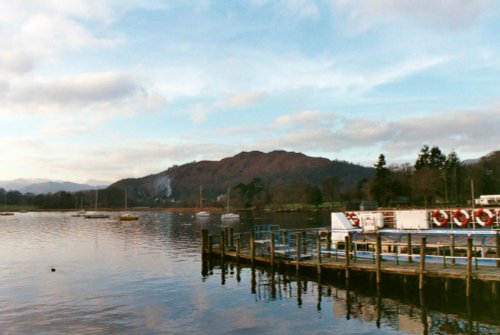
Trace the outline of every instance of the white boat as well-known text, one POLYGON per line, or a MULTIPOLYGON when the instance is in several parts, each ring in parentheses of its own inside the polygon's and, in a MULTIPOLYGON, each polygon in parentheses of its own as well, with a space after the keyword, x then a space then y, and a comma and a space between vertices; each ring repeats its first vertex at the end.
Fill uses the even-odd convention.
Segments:
MULTIPOLYGON (((122 213, 124 214, 119 215, 118 219, 121 221, 131 221, 138 220, 139 218, 139 217, 128 212, 122 213)), ((128 206, 127 201, 127 190, 125 190, 125 209, 126 211, 128 206)))
POLYGON ((227 220, 227 221, 231 220, 236 221, 234 220, 239 220, 240 216, 241 215, 229 212, 230 191, 230 190, 228 187, 227 193, 227 197, 226 213, 222 214, 221 219, 222 220, 227 220))
POLYGON ((84 215, 84 218, 89 219, 98 219, 109 218, 109 215, 102 213, 98 213, 97 210, 98 195, 98 191, 96 188, 95 205, 95 212, 91 213, 88 213, 84 215))
POLYGON ((201 210, 203 207, 203 200, 202 189, 202 185, 200 185, 199 196, 199 205, 200 211, 196 212, 195 215, 198 218, 206 218, 210 216, 210 213, 206 211, 201 210))

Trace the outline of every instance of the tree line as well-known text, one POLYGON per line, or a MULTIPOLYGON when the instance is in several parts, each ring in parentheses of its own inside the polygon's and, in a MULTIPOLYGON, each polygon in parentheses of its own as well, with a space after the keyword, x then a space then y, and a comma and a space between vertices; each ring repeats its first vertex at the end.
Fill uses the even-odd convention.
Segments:
POLYGON ((375 165, 375 175, 367 182, 364 192, 366 198, 376 201, 381 206, 397 206, 403 204, 421 206, 450 205, 471 205, 472 198, 476 198, 481 194, 500 194, 500 151, 495 151, 476 162, 465 165, 454 151, 447 154, 443 153, 439 147, 423 145, 414 164, 387 165, 384 154, 380 154, 375 165))
MULTIPOLYGON (((357 203, 364 201, 371 201, 383 207, 420 206, 418 207, 466 205, 470 203, 471 199, 482 194, 500 194, 500 151, 495 151, 476 162, 465 164, 454 151, 446 154, 437 146, 424 145, 418 154, 414 163, 394 164, 388 165, 384 154, 380 154, 374 165, 374 174, 369 178, 360 180, 356 186, 346 188, 342 183, 340 176, 332 175, 318 183, 313 183, 306 179, 298 178, 290 181, 276 180, 268 180, 256 177, 249 181, 236 184, 232 188, 231 206, 237 208, 278 208, 291 204, 318 206, 325 204, 340 206, 348 202, 357 203)), ((24 206, 45 209, 94 209, 96 191, 67 192, 63 191, 54 193, 36 195, 31 193, 23 194, 18 191, 6 191, 0 187, 0 207, 24 206)), ((154 207, 196 207, 197 199, 181 199, 177 201, 155 198, 147 199, 142 196, 130 197, 134 190, 129 190, 129 207, 141 206, 154 207)), ((98 208, 124 208, 124 190, 115 187, 99 191, 98 208)), ((215 199, 204 199, 204 205, 214 207, 225 207, 226 198, 222 195, 215 199)))

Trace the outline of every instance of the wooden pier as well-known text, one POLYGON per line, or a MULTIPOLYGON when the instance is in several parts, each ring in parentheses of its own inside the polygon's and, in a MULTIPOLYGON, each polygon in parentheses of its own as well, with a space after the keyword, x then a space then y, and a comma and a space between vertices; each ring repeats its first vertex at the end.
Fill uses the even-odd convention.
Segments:
POLYGON ((351 272, 373 273, 375 284, 382 284, 382 275, 411 276, 417 277, 420 291, 424 289, 426 278, 439 278, 445 280, 445 290, 448 279, 456 279, 465 281, 465 296, 470 297, 472 282, 482 282, 490 285, 492 295, 497 296, 497 287, 500 280, 500 232, 488 238, 488 244, 486 238, 449 236, 447 242, 421 233, 417 235, 406 234, 395 239, 379 233, 370 235, 347 235, 343 242, 331 242, 331 232, 327 228, 300 230, 282 230, 270 224, 264 229, 259 228, 250 233, 234 234, 232 227, 221 230, 220 235, 210 236, 207 230, 202 230, 202 256, 217 257, 255 264, 270 266, 274 269, 278 267, 294 268, 298 271, 314 271, 318 273, 332 271, 343 272, 347 282, 351 272))

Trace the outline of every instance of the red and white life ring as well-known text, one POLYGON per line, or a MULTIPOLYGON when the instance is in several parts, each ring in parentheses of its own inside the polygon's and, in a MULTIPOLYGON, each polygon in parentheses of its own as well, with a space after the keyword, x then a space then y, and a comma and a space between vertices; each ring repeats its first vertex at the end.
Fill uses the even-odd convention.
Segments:
POLYGON ((360 221, 356 213, 352 212, 346 214, 347 218, 352 224, 352 225, 357 226, 359 225, 360 221))
POLYGON ((470 219, 470 215, 466 210, 462 209, 457 209, 453 214, 453 222, 457 225, 463 227, 464 227, 469 223, 470 219))
POLYGON ((435 210, 432 214, 432 220, 434 224, 441 227, 446 225, 447 224, 449 220, 449 216, 447 212, 443 210, 435 210))
POLYGON ((475 218, 477 223, 482 226, 490 226, 494 220, 495 216, 490 209, 479 209, 479 210, 475 212, 475 218))

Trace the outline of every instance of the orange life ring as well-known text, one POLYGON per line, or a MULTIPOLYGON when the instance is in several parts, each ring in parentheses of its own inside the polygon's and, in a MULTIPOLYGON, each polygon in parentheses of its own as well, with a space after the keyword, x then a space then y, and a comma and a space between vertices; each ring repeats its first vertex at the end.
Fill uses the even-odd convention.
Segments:
POLYGON ((457 209, 453 214, 453 222, 457 225, 463 227, 464 227, 469 223, 470 219, 470 215, 466 210, 462 209, 457 209))
POLYGON ((476 221, 476 222, 482 226, 490 226, 493 222, 495 217, 493 213, 488 209, 480 209, 474 213, 476 221))
POLYGON ((448 223, 449 219, 448 213, 443 210, 435 210, 432 215, 432 220, 434 224, 441 227, 444 226, 448 223))

